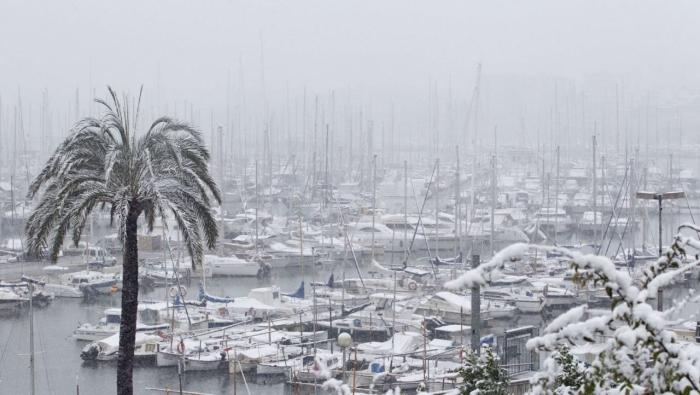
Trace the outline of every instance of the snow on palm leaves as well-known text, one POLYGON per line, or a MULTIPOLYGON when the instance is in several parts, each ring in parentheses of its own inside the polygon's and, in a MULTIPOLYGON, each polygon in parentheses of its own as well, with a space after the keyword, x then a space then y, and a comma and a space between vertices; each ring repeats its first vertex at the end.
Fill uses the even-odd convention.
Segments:
POLYGON ((679 234, 662 257, 645 269, 640 279, 636 281, 627 273, 616 269, 614 264, 607 257, 587 255, 557 247, 516 244, 498 253, 487 263, 446 284, 447 288, 457 289, 488 284, 499 272, 507 261, 515 261, 528 251, 555 252, 566 257, 575 273, 574 280, 580 286, 596 285, 604 288, 611 302, 611 310, 601 315, 588 314, 586 306, 575 307, 555 319, 545 330, 542 336, 530 340, 527 345, 529 349, 554 352, 564 346, 593 345, 601 352, 593 363, 586 368, 585 377, 579 388, 558 388, 556 384, 562 381, 553 376, 562 370, 554 367, 558 362, 550 357, 544 366, 550 366, 533 379, 533 392, 550 394, 559 393, 700 393, 700 349, 697 345, 680 343, 672 332, 667 329, 670 323, 665 312, 656 311, 648 302, 658 288, 669 284, 685 272, 699 266, 697 256, 693 258, 685 251, 690 248, 700 251, 700 241, 679 234))
POLYGON ((29 197, 43 193, 26 226, 29 254, 42 255, 47 248, 51 260, 57 259, 65 237, 70 234, 74 243, 78 243, 89 214, 95 207, 109 209, 112 223, 118 224, 120 240, 124 240, 127 214, 130 208, 137 208, 144 216, 147 227, 152 230, 156 218, 161 218, 164 225, 168 216, 172 215, 178 225, 194 265, 200 263, 203 252, 202 238, 210 249, 214 247, 218 234, 218 229, 210 207, 210 195, 220 202, 220 193, 208 170, 209 153, 205 147, 200 132, 187 124, 165 117, 157 119, 144 134, 137 137, 135 130, 138 110, 132 124, 128 107, 123 107, 114 91, 110 88, 111 103, 97 99, 107 110, 101 118, 86 118, 77 123, 72 132, 59 146, 30 186, 29 197))

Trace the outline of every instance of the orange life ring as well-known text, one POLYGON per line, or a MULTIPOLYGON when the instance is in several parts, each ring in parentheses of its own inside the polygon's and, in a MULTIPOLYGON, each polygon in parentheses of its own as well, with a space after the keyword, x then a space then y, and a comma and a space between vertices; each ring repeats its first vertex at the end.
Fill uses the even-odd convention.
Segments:
POLYGON ((417 283, 414 281, 410 281, 408 285, 409 290, 410 290, 414 291, 417 290, 417 283))

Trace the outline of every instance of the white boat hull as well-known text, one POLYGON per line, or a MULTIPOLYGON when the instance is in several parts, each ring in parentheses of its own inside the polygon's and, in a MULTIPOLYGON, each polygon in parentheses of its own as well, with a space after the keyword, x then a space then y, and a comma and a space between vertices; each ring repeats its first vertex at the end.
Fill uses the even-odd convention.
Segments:
POLYGON ((166 367, 177 366, 179 362, 183 359, 182 354, 177 353, 173 353, 166 351, 161 350, 156 353, 156 365, 159 367, 166 367))
POLYGON ((520 312, 527 313, 537 313, 541 312, 545 305, 543 301, 519 301, 514 301, 515 306, 520 312))
POLYGON ((261 266, 255 262, 247 262, 245 263, 237 263, 233 264, 219 263, 208 264, 207 267, 211 272, 211 276, 225 276, 248 277, 256 277, 261 266))
POLYGON ((268 364, 257 364, 256 371, 257 375, 267 375, 271 376, 276 375, 283 375, 287 376, 290 374, 292 367, 288 366, 268 364))
POLYGON ((44 285, 44 290, 54 295, 54 297, 71 298, 82 298, 83 294, 78 288, 68 285, 48 283, 44 285))
POLYGON ((224 369, 227 365, 227 361, 225 360, 195 359, 197 358, 185 358, 185 371, 208 371, 224 369))
POLYGON ((79 328, 74 331, 73 336, 75 340, 82 341, 88 341, 92 342, 101 340, 113 335, 119 331, 118 327, 116 330, 108 329, 83 329, 79 328))

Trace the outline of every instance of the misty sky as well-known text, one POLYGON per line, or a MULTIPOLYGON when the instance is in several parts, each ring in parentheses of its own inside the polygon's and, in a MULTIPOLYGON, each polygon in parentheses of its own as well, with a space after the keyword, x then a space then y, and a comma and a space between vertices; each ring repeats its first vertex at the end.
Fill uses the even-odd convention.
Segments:
POLYGON ((307 85, 321 89, 353 87, 399 92, 424 89, 428 81, 451 78, 472 80, 476 62, 483 61, 485 74, 549 75, 579 78, 597 74, 618 75, 638 84, 699 85, 700 55, 698 51, 700 3, 692 1, 434 1, 152 1, 47 1, 1 0, 0 13, 0 87, 4 90, 15 88, 73 90, 77 84, 99 86, 109 83, 126 86, 155 83, 159 67, 162 85, 198 97, 208 96, 226 81, 229 69, 236 80, 240 62, 251 87, 260 84, 260 48, 263 43, 266 83, 270 90, 307 85))
MULTIPOLYGON (((700 36, 700 3, 695 1, 398 1, 194 1, 188 0, 54 1, 0 0, 0 92, 6 104, 21 90, 25 102, 38 102, 44 88, 55 102, 71 104, 79 88, 81 103, 95 92, 100 97, 106 84, 135 93, 142 83, 151 100, 184 101, 220 112, 227 95, 247 97, 248 109, 264 95, 272 106, 283 104, 289 95, 299 97, 301 92, 351 94, 366 107, 406 102, 425 104, 432 85, 443 94, 450 88, 465 107, 474 85, 476 65, 482 61, 484 77, 502 77, 502 86, 489 86, 482 107, 486 121, 517 128, 527 106, 546 97, 550 101, 538 112, 537 123, 551 116, 554 84, 542 85, 539 81, 565 81, 589 92, 604 80, 606 105, 598 113, 610 115, 610 98, 619 83, 628 108, 652 104, 662 106, 700 89, 700 53, 697 49, 700 36)), ((571 103, 578 93, 571 93, 571 103)))

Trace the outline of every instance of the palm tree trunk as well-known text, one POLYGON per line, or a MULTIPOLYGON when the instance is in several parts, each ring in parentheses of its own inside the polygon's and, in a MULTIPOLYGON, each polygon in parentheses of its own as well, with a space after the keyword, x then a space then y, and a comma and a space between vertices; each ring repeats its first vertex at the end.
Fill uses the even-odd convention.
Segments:
POLYGON ((117 395, 133 395, 133 370, 136 328, 138 301, 138 257, 137 234, 137 222, 140 211, 138 204, 132 203, 127 217, 125 238, 123 254, 123 277, 121 309, 121 316, 117 376, 117 395))

